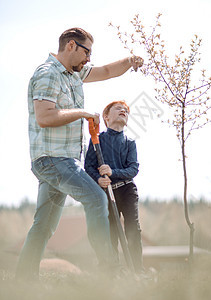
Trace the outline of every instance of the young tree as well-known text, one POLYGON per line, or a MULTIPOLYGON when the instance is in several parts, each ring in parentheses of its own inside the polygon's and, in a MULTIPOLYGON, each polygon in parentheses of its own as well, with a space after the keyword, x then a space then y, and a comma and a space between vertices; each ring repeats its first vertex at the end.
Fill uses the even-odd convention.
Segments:
POLYGON ((134 45, 145 49, 146 56, 144 65, 140 71, 145 75, 150 76, 154 79, 157 86, 155 89, 156 93, 156 98, 163 103, 167 103, 173 113, 171 118, 166 121, 176 129, 176 134, 181 146, 182 160, 184 179, 184 189, 183 194, 185 218, 190 230, 189 257, 191 262, 193 258, 193 247, 194 225, 190 220, 188 211, 187 190, 187 182, 188 180, 186 164, 186 143, 192 132, 201 128, 209 122, 208 111, 211 107, 208 92, 211 87, 211 78, 207 78, 205 69, 201 71, 201 78, 197 80, 195 75, 198 74, 195 64, 200 62, 200 55, 199 50, 202 41, 196 34, 190 44, 190 51, 188 56, 185 56, 185 52, 181 46, 172 63, 167 54, 165 41, 161 39, 160 27, 161 29, 160 20, 161 14, 157 15, 155 24, 150 33, 147 33, 138 14, 136 15, 131 22, 133 26, 133 33, 121 32, 119 26, 115 26, 119 38, 126 48, 133 54, 134 45))

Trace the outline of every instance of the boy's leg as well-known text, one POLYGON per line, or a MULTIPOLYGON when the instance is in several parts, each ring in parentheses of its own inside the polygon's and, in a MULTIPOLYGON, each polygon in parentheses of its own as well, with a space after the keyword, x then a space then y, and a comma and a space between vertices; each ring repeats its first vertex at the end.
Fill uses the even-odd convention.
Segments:
POLYGON ((139 221, 138 200, 138 194, 137 189, 135 184, 131 183, 114 190, 116 200, 121 201, 121 209, 124 219, 124 223, 126 238, 127 236, 128 245, 132 260, 136 271, 139 272, 142 270, 143 266, 142 249, 141 230, 139 221))
MULTIPOLYGON (((112 212, 111 206, 109 202, 109 217, 110 233, 112 246, 114 250, 114 253, 116 257, 117 261, 119 261, 119 257, 118 244, 118 232, 117 230, 115 218, 112 212)), ((118 206, 117 207, 118 209, 118 206)))

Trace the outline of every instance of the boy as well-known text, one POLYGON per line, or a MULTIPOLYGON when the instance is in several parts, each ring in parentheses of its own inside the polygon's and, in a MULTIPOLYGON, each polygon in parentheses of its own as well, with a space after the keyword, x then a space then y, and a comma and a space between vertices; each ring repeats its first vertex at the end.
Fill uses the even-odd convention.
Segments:
MULTIPOLYGON (((103 112, 103 118, 108 131, 102 132, 99 137, 105 164, 98 168, 97 158, 91 141, 85 159, 85 170, 104 190, 111 183, 119 213, 122 213, 124 218, 124 227, 129 249, 136 273, 142 272, 142 251, 141 232, 139 220, 138 203, 138 195, 137 188, 132 179, 137 175, 139 165, 137 161, 137 154, 135 141, 128 138, 123 132, 124 127, 127 125, 129 111, 129 108, 125 101, 114 101, 106 106, 103 112), (109 175, 105 179, 103 175, 109 175)), ((118 257, 118 238, 114 223, 110 216, 110 231, 112 244, 116 254, 118 257)))

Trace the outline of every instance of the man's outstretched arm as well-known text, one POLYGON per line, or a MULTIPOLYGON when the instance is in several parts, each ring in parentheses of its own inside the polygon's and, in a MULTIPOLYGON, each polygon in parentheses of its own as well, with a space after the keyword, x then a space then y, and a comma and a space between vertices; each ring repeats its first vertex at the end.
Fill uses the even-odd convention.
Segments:
POLYGON ((141 57, 137 56, 131 56, 133 57, 128 57, 118 61, 99 67, 93 67, 91 71, 84 81, 85 82, 92 82, 105 80, 123 75, 126 71, 132 67, 135 71, 140 67, 143 65, 143 60, 141 57))

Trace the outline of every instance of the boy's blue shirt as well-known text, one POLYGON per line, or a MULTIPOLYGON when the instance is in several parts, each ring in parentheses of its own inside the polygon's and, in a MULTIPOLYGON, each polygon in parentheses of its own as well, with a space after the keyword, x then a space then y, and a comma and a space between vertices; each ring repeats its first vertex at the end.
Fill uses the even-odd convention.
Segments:
MULTIPOLYGON (((135 141, 127 137, 123 132, 124 131, 119 132, 112 129, 108 128, 106 132, 102 132, 99 137, 102 152, 105 163, 109 165, 112 170, 112 174, 110 178, 112 180, 112 184, 116 183, 120 181, 129 180, 133 179, 138 173, 139 164, 137 160, 137 152, 136 145, 135 141)), ((98 164, 96 154, 94 150, 91 138, 85 160, 85 169, 88 174, 97 182, 100 177, 101 177, 98 171, 98 164)))

